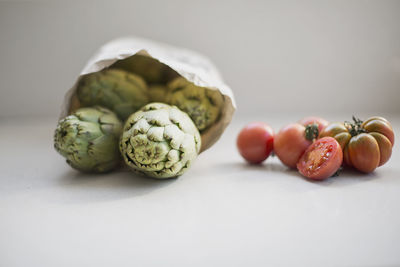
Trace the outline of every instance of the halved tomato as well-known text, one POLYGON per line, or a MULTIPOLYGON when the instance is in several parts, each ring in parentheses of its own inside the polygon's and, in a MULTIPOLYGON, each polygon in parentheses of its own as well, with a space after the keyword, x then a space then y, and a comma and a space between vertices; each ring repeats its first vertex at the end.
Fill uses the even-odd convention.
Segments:
POLYGON ((297 168, 302 175, 313 180, 323 180, 335 174, 342 164, 343 156, 342 150, 339 143, 335 139, 331 137, 326 137, 319 139, 309 146, 302 156, 297 164, 297 168))

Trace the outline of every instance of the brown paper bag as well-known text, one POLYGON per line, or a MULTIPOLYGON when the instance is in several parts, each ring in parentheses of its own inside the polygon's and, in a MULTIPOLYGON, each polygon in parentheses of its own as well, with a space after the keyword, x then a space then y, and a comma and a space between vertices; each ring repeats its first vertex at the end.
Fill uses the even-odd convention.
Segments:
POLYGON ((224 98, 224 102, 220 117, 212 126, 201 132, 202 142, 201 152, 207 149, 211 146, 219 139, 223 132, 230 122, 234 113, 236 106, 233 94, 230 88, 223 81, 216 67, 205 57, 195 52, 183 48, 179 48, 145 39, 134 37, 127 37, 114 40, 102 46, 88 62, 80 74, 72 88, 66 93, 60 117, 64 117, 81 106, 76 96, 77 86, 80 80, 84 75, 103 70, 105 68, 116 66, 128 68, 129 61, 134 60, 137 58, 145 59, 143 72, 146 76, 147 82, 166 82, 174 77, 181 76, 198 86, 213 90, 218 90, 224 98), (157 77, 158 72, 152 71, 159 68, 164 69, 162 77, 157 77))

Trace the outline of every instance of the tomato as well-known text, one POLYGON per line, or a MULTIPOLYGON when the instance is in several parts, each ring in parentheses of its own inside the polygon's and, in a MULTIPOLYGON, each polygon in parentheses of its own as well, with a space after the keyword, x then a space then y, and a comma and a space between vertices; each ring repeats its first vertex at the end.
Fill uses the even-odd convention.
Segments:
POLYGON ((333 137, 338 141, 343 151, 344 161, 346 165, 351 166, 363 172, 368 173, 373 171, 378 167, 383 165, 390 159, 394 142, 394 133, 391 124, 385 119, 381 117, 372 117, 363 122, 360 120, 353 117, 354 122, 336 123, 329 124, 319 135, 320 138, 328 136, 333 137))
POLYGON ((290 124, 281 129, 275 137, 274 142, 274 152, 282 162, 282 163, 291 168, 296 168, 296 165, 299 159, 304 152, 311 143, 317 138, 319 133, 319 129, 323 129, 328 122, 322 118, 316 117, 307 117, 297 122, 299 123, 290 124))
POLYGON ((295 168, 298 161, 301 156, 307 148, 312 142, 312 140, 307 140, 305 134, 305 126, 297 123, 293 123, 295 124, 290 124, 282 128, 276 135, 274 141, 274 152, 276 156, 280 159, 282 163, 291 168, 295 168))
POLYGON ((253 122, 244 127, 239 134, 237 138, 237 147, 242 157, 250 163, 258 164, 264 161, 269 156, 273 149, 274 133, 272 129, 268 124, 261 122, 253 122))
POLYGON ((297 164, 297 168, 302 175, 313 180, 323 180, 335 174, 342 164, 343 156, 342 150, 340 145, 334 138, 330 137, 323 137, 325 138, 319 139, 309 146, 301 157, 297 164))
POLYGON ((302 125, 306 126, 310 124, 316 123, 318 125, 318 129, 320 133, 329 123, 328 121, 322 118, 314 116, 309 116, 311 117, 306 117, 298 121, 298 123, 302 124, 302 125))

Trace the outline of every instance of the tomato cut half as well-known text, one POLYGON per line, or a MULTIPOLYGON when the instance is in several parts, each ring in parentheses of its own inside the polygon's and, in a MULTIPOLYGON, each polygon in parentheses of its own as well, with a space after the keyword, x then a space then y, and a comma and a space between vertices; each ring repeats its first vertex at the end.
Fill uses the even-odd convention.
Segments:
POLYGON ((307 149, 301 157, 297 164, 297 168, 301 174, 308 178, 315 180, 323 180, 334 175, 341 165, 343 160, 343 155, 342 150, 340 145, 334 138, 330 137, 325 137, 316 141, 311 145, 307 149))

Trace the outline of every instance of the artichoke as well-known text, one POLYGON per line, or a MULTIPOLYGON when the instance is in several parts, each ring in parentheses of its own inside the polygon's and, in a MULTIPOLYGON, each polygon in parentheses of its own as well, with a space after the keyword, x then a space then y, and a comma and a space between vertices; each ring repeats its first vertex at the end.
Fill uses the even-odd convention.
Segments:
POLYGON ((182 175, 189 167, 199 153, 201 142, 200 134, 189 116, 176 107, 160 103, 152 103, 145 106, 140 110, 130 116, 126 121, 120 143, 120 148, 124 161, 132 170, 151 177, 158 178, 169 178, 182 175))
POLYGON ((77 91, 77 96, 81 106, 85 107, 99 105, 110 109, 116 113, 120 119, 125 120, 130 115, 135 112, 143 106, 148 103, 149 98, 145 81, 140 77, 134 74, 122 70, 112 69, 107 69, 102 71, 90 74, 84 77, 79 83, 77 91))
POLYGON ((168 84, 169 91, 166 98, 166 103, 177 106, 177 107, 188 114, 200 131, 207 129, 211 125, 219 119, 224 99, 220 92, 202 87, 197 86, 182 77, 175 79, 168 84))
POLYGON ((107 109, 99 107, 93 107, 89 108, 81 108, 72 114, 59 121, 54 137, 54 147, 59 153, 67 159, 67 163, 74 168, 86 172, 106 172, 111 170, 117 166, 121 160, 118 147, 119 138, 122 131, 122 124, 114 113, 107 109))

